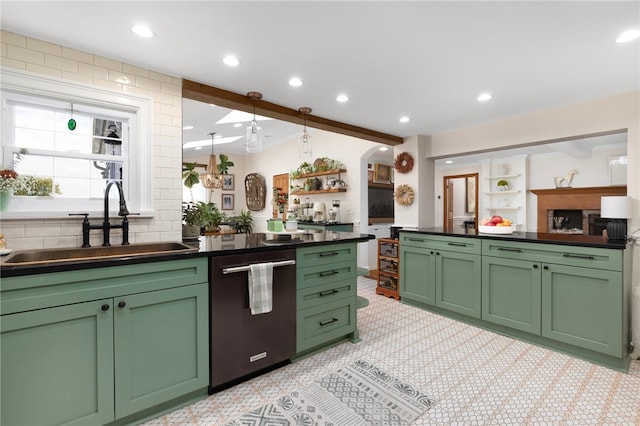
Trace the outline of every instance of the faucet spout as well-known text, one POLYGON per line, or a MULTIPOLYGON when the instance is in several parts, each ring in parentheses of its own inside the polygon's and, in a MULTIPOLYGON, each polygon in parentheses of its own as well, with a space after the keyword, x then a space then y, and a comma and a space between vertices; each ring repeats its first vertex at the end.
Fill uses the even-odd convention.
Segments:
POLYGON ((121 183, 118 181, 112 180, 108 182, 105 190, 104 201, 104 214, 102 227, 103 231, 103 246, 110 246, 110 232, 111 228, 123 228, 123 245, 128 245, 128 226, 127 215, 130 214, 127 208, 123 190, 121 183), (109 191, 114 184, 119 192, 119 210, 118 215, 124 217, 123 224, 121 225, 111 225, 109 221, 109 191))

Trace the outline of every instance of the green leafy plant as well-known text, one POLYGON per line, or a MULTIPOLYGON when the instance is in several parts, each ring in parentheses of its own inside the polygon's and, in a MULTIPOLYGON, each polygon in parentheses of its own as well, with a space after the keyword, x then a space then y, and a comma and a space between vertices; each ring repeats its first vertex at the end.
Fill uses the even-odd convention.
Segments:
POLYGON ((219 225, 227 219, 227 216, 217 208, 216 204, 211 202, 207 203, 200 201, 196 202, 183 203, 182 217, 185 224, 195 225, 208 231, 216 231, 219 229, 219 225))
POLYGON ((191 189, 194 185, 199 183, 199 173, 195 169, 197 166, 197 162, 187 163, 183 164, 182 175, 184 180, 184 184, 187 188, 191 189))
POLYGON ((219 155, 220 159, 220 163, 216 166, 218 167, 218 172, 222 174, 228 174, 228 170, 229 168, 234 166, 233 162, 229 160, 228 156, 224 154, 219 155))
POLYGON ((252 225, 253 219, 249 210, 245 211, 241 210, 240 214, 236 216, 231 217, 229 220, 229 224, 233 226, 233 227, 237 233, 252 233, 252 225))
POLYGON ((508 182, 505 180, 500 180, 497 182, 497 186, 508 186, 508 182))

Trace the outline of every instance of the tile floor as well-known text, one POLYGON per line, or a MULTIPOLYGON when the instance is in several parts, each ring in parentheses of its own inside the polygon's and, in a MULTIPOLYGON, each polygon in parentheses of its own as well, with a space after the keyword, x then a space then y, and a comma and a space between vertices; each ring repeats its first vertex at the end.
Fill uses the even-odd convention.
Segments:
POLYGON ((361 277, 358 283, 358 293, 370 300, 370 305, 358 311, 358 323, 362 341, 357 344, 347 342, 209 397, 192 405, 148 422, 146 426, 165 425, 223 425, 249 410, 256 408, 358 359, 368 360, 397 377, 415 385, 436 399, 437 403, 413 424, 418 425, 442 424, 451 425, 541 424, 552 425, 640 425, 640 361, 633 361, 628 374, 622 373, 402 304, 392 299, 375 295, 375 281, 361 277))

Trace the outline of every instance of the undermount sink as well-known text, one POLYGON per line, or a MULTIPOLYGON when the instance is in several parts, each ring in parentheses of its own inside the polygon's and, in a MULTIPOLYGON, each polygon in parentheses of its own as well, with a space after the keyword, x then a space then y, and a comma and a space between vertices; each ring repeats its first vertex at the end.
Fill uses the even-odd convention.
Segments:
POLYGON ((122 257, 143 256, 157 255, 180 252, 193 252, 199 249, 177 242, 158 242, 156 243, 151 243, 111 246, 104 246, 84 248, 66 248, 18 251, 6 257, 2 263, 4 265, 27 265, 62 262, 93 260, 122 257))

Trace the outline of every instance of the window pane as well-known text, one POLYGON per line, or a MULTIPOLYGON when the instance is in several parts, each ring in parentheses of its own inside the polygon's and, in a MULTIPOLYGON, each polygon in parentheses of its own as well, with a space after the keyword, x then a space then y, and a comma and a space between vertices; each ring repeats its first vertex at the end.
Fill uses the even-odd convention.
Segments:
POLYGON ((21 148, 31 149, 50 150, 54 150, 54 134, 48 131, 39 130, 23 128, 15 128, 15 146, 21 148))
POLYGON ((53 162, 54 158, 49 156, 44 156, 28 155, 22 155, 22 159, 16 169, 19 175, 27 175, 49 177, 53 176, 54 167, 53 162))
POLYGON ((15 126, 25 128, 45 130, 52 131, 54 128, 54 111, 19 105, 15 107, 15 126))

